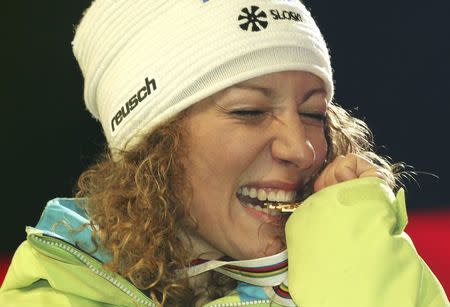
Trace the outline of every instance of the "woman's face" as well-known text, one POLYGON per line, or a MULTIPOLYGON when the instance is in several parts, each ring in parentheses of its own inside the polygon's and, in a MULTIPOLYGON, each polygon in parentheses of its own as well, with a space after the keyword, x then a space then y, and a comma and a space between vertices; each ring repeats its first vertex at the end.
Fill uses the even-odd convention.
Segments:
POLYGON ((324 162, 328 150, 324 130, 324 119, 327 109, 326 93, 323 82, 313 74, 297 71, 290 71, 270 74, 252 79, 230 87, 196 104, 192 107, 186 120, 189 135, 187 140, 189 149, 186 159, 186 170, 192 189, 191 215, 199 222, 198 234, 218 250, 235 259, 248 259, 266 256, 280 252, 284 247, 284 225, 287 218, 264 208, 264 200, 291 202, 296 198, 295 191, 300 190, 305 184, 320 168, 324 162))

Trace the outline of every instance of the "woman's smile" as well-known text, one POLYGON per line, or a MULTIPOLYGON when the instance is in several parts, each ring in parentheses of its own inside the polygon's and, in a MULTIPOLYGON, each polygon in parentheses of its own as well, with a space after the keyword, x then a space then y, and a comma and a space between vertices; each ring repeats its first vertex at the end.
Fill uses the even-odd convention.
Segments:
POLYGON ((295 184, 279 182, 272 182, 270 183, 253 183, 240 187, 236 194, 236 197, 249 215, 263 222, 271 224, 275 226, 284 227, 284 225, 287 220, 288 215, 277 209, 271 208, 272 204, 294 203, 296 200, 296 189, 284 190, 280 187, 291 188, 296 186, 295 184))

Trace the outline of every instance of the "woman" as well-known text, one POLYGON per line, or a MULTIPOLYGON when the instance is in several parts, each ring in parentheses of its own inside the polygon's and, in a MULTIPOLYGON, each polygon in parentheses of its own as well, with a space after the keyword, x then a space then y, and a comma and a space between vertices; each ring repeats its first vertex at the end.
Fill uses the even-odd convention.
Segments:
POLYGON ((447 306, 448 302, 438 281, 416 253, 403 229, 407 221, 401 189, 396 198, 391 189, 395 186, 394 166, 372 152, 369 132, 364 123, 353 118, 333 102, 334 89, 329 54, 321 33, 305 7, 299 1, 228 1, 96 0, 87 11, 76 31, 73 48, 85 78, 85 101, 90 112, 101 122, 109 146, 104 156, 79 178, 77 198, 52 200, 47 205, 37 226, 27 228, 27 240, 18 249, 0 293, 1 306, 109 306, 161 305, 172 306, 447 306))

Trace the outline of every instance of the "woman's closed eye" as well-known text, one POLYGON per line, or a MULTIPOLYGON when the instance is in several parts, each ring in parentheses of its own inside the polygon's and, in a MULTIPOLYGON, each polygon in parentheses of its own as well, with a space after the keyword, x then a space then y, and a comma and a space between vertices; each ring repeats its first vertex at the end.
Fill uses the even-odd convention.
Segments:
POLYGON ((302 118, 305 118, 321 124, 325 123, 327 118, 326 113, 305 112, 300 112, 302 113, 299 113, 302 118))
MULTIPOLYGON (((229 113, 233 116, 241 119, 256 120, 260 120, 265 118, 272 113, 268 110, 258 109, 239 109, 237 110, 231 110, 229 113)), ((318 112, 302 112, 298 115, 306 122, 310 122, 314 124, 324 124, 327 118, 326 113, 318 112)))
POLYGON ((257 118, 265 116, 269 113, 267 110, 255 109, 237 109, 239 110, 234 110, 230 111, 230 114, 234 116, 241 117, 253 118, 257 118))

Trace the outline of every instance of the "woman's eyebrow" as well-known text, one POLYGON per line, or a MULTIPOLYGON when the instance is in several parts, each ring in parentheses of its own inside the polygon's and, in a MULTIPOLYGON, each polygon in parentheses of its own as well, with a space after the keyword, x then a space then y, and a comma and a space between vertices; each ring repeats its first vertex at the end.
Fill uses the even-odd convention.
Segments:
MULTIPOLYGON (((269 98, 273 98, 276 96, 274 90, 271 88, 257 85, 244 83, 239 83, 241 84, 235 84, 227 88, 226 91, 227 92, 232 89, 235 88, 247 90, 256 91, 262 93, 265 97, 269 98)), ((314 88, 305 93, 302 98, 302 102, 307 100, 314 95, 319 94, 326 94, 326 91, 324 87, 317 87, 319 88, 314 88)))
POLYGON ((228 92, 229 89, 236 88, 247 90, 257 91, 261 93, 268 98, 270 98, 274 97, 274 94, 273 89, 266 87, 256 85, 252 84, 240 83, 241 84, 236 84, 229 87, 227 90, 228 92))
POLYGON ((316 88, 312 89, 305 93, 305 94, 302 99, 303 102, 307 100, 314 95, 319 94, 325 94, 326 96, 326 91, 324 87, 318 87, 320 88, 316 88))

